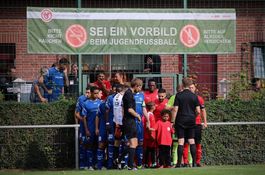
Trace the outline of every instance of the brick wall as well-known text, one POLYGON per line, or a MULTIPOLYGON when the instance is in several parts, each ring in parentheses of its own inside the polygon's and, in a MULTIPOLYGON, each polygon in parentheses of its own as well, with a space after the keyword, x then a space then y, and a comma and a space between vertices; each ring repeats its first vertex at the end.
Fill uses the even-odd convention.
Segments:
MULTIPOLYGON (((242 9, 237 9, 236 34, 236 53, 229 55, 218 55, 218 59, 217 63, 218 69, 217 68, 218 76, 218 82, 223 79, 228 79, 226 80, 234 81, 232 75, 238 73, 243 69, 247 69, 248 73, 248 78, 251 79, 253 70, 253 65, 251 64, 253 59, 252 57, 250 43, 253 42, 265 42, 265 13, 261 11, 260 7, 258 2, 256 5, 253 1, 252 5, 244 10, 242 9)), ((220 89, 217 90, 220 92, 220 89)), ((263 5, 264 8, 264 2, 263 5)), ((246 6, 247 2, 245 5, 246 6)))
POLYGON ((1 19, 0 22, 0 43, 15 43, 16 45, 16 57, 15 62, 17 77, 21 78, 27 81, 31 81, 37 78, 38 77, 38 73, 41 67, 44 66, 50 67, 53 63, 57 60, 55 55, 38 55, 28 54, 27 51, 27 44, 26 23, 26 19, 1 19))
MULTIPOLYGON (((173 73, 177 74, 179 73, 179 69, 178 65, 179 55, 161 55, 161 73, 173 73)), ((164 89, 166 89, 166 91, 172 94, 173 92, 173 78, 162 78, 163 86, 164 89)))

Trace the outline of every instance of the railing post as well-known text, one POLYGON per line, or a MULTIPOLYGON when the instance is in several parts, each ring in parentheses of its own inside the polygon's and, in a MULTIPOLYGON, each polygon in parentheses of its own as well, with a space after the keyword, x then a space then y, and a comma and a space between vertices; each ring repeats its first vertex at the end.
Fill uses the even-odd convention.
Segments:
POLYGON ((78 136, 78 126, 75 126, 75 165, 76 169, 79 169, 79 151, 78 136))
MULTIPOLYGON (((188 68, 188 63, 187 65, 188 60, 187 62, 188 57, 187 59, 187 54, 184 54, 183 57, 183 73, 184 77, 187 77, 188 73, 187 74, 188 68)), ((184 9, 187 9, 187 5, 188 1, 187 3, 188 0, 183 0, 183 3, 184 9)))
MULTIPOLYGON (((82 55, 80 54, 78 54, 78 80, 79 84, 78 85, 79 95, 83 94, 82 93, 82 55)), ((78 9, 81 8, 81 3, 82 5, 81 1, 83 0, 77 0, 77 7, 78 9)))
MULTIPOLYGON (((78 54, 78 79, 79 85, 78 83, 79 91, 79 95, 83 94, 82 93, 82 80, 83 82, 82 77, 82 55, 80 54, 78 54)), ((79 169, 79 152, 78 135, 78 127, 75 127, 75 165, 76 169, 79 169)), ((83 0, 77 0, 77 8, 81 8, 81 1, 83 0)))

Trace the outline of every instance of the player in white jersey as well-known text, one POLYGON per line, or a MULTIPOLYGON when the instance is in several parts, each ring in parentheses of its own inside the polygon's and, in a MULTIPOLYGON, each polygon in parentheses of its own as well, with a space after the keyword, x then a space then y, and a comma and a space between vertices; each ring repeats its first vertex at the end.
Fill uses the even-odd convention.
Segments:
MULTIPOLYGON (((115 127, 115 128, 114 134, 115 138, 114 146, 113 157, 115 161, 118 157, 119 155, 119 150, 121 142, 122 131, 121 131, 123 115, 123 103, 122 99, 126 88, 125 89, 123 85, 119 85, 121 86, 117 86, 116 92, 117 92, 113 99, 113 120, 115 127)), ((120 166, 119 168, 121 168, 120 166)))

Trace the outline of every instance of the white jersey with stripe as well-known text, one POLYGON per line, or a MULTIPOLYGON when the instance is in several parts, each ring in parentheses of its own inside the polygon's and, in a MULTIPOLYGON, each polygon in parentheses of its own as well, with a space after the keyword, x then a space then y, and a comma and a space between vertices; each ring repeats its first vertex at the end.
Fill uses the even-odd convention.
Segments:
POLYGON ((117 124, 122 125, 123 113, 123 103, 122 98, 123 100, 123 94, 119 93, 118 93, 114 96, 113 101, 113 115, 114 113, 113 121, 117 124))

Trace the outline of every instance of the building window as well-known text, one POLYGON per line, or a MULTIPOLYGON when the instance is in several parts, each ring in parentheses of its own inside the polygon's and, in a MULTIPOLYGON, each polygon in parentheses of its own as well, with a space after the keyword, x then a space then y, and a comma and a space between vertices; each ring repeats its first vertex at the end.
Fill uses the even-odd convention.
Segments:
POLYGON ((15 75, 15 65, 16 49, 16 45, 12 43, 0 43, 0 91, 4 94, 5 98, 5 100, 15 100, 17 99, 16 94, 14 94, 10 92, 8 92, 8 88, 12 88, 13 86, 13 85, 12 81, 16 78, 15 75))
POLYGON ((111 64, 111 68, 113 71, 120 70, 129 70, 135 72, 139 72, 143 71, 144 57, 143 55, 114 55, 106 56, 107 60, 106 58, 104 62, 104 56, 102 55, 82 55, 82 63, 85 64, 89 65, 89 69, 91 70, 95 70, 95 69, 98 65, 100 68, 104 67, 102 68, 108 67, 105 65, 111 64))
POLYGON ((129 81, 133 78, 133 74, 141 73, 143 72, 144 64, 144 56, 142 55, 82 55, 83 73, 85 72, 85 73, 89 75, 90 80, 88 81, 92 82, 96 80, 96 75, 98 70, 104 70, 107 74, 110 73, 112 74, 117 71, 123 71, 126 76, 128 81, 129 81), (84 66, 88 67, 87 70, 84 70, 84 66))
POLYGON ((141 55, 113 55, 112 54, 111 59, 112 70, 125 70, 135 72, 139 72, 143 70, 143 63, 144 57, 141 55))
POLYGON ((16 47, 15 49, 15 44, 5 43, 0 43, 0 76, 1 84, 6 83, 10 83, 11 79, 10 78, 10 74, 11 68, 14 68, 15 66, 15 59, 16 51, 15 53, 16 47))
POLYGON ((252 51, 253 57, 253 66, 254 74, 254 78, 265 79, 265 43, 262 43, 258 44, 253 44, 253 53, 252 51))
POLYGON ((102 67, 104 63, 103 60, 103 55, 82 55, 82 61, 83 65, 87 65, 89 70, 89 71, 93 71, 99 69, 99 67, 102 67))

